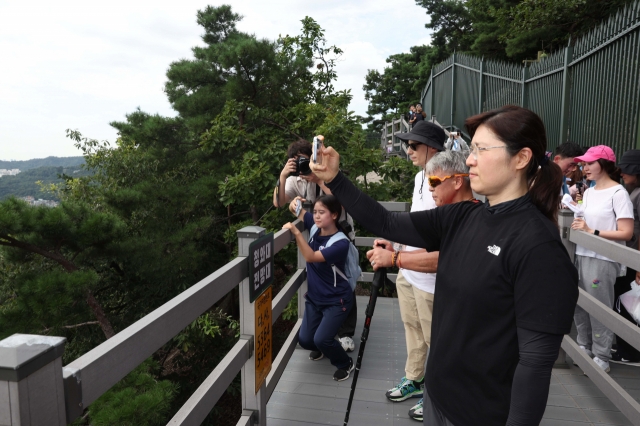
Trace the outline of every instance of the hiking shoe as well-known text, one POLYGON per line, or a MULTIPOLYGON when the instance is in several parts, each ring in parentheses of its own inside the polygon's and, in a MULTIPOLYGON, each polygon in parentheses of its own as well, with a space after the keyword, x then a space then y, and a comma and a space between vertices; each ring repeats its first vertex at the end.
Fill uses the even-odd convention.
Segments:
POLYGON ((422 397, 423 393, 424 379, 420 381, 416 381, 410 380, 405 377, 403 377, 398 385, 391 389, 386 392, 386 397, 390 400, 394 402, 398 402, 403 401, 410 398, 417 397, 422 397))
POLYGON ((309 357, 309 359, 314 361, 318 361, 324 358, 324 356, 322 352, 320 351, 311 351, 309 357))
POLYGON ((349 366, 345 369, 339 369, 335 372, 333 376, 334 380, 339 381, 343 381, 349 378, 350 377, 350 373, 354 368, 353 360, 349 357, 349 366))
POLYGON ((414 420, 422 422, 423 420, 423 399, 421 398, 419 402, 409 410, 409 417, 414 420))
POLYGON ((596 356, 596 357, 593 358, 593 360, 605 373, 609 373, 610 371, 609 362, 601 360, 600 358, 596 356))
POLYGON ((350 337, 346 336, 339 339, 340 344, 341 344, 343 349, 347 352, 351 352, 355 350, 355 345, 353 339, 350 337))
POLYGON ((638 367, 640 367, 640 361, 628 359, 626 358, 618 352, 613 352, 611 357, 610 362, 628 365, 638 367))
MULTIPOLYGON (((580 348, 581 349, 591 358, 593 359, 594 357, 594 355, 591 350, 587 349, 586 347, 581 345, 580 348)), ((578 364, 574 361, 573 360, 573 365, 577 366, 578 364)))

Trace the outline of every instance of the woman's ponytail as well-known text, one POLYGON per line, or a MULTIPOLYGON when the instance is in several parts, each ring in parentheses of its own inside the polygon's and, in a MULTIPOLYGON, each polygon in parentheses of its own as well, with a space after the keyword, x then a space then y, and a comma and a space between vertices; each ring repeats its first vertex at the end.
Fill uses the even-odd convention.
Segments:
POLYGON ((547 161, 532 161, 529 166, 530 170, 527 174, 529 178, 529 194, 533 203, 543 215, 557 225, 557 216, 560 203, 560 198, 562 183, 562 172, 559 166, 553 162, 547 161))

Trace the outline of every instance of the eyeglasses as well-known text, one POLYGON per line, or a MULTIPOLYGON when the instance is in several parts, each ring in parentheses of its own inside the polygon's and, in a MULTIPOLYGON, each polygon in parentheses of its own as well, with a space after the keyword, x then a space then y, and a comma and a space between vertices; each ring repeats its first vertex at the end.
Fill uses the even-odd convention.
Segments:
POLYGON ((445 180, 454 177, 468 177, 469 175, 468 173, 464 173, 462 174, 455 174, 441 178, 437 176, 429 176, 428 179, 428 184, 433 188, 434 188, 438 186, 445 180))
POLYGON ((477 160, 479 152, 486 151, 497 148, 504 148, 508 147, 506 145, 496 146, 484 147, 480 147, 476 144, 471 142, 470 147, 470 154, 477 160))
POLYGON ((422 145, 418 143, 408 143, 408 146, 411 150, 416 151, 417 151, 419 145, 422 145))

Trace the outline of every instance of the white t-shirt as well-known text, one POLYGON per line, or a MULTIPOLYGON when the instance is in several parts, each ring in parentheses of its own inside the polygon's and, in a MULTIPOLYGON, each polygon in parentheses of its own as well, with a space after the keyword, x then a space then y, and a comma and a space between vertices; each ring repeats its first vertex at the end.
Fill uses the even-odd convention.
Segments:
MULTIPOLYGON (((421 171, 416 174, 412 201, 411 212, 427 210, 437 207, 434 201, 425 177, 423 186, 423 172, 421 171), (422 185, 422 194, 419 193, 422 185)), ((420 290, 433 294, 435 293, 436 273, 425 273, 413 271, 401 268, 402 274, 408 282, 420 290)), ((412 246, 406 246, 405 251, 414 251, 420 249, 412 246)))
MULTIPOLYGON (((622 185, 616 185, 602 190, 597 190, 593 187, 586 190, 583 196, 583 206, 585 214, 585 220, 589 228, 601 231, 606 231, 617 230, 617 219, 634 219, 633 208, 628 192, 622 185)), ((612 262, 614 261, 593 251, 577 245, 576 250, 576 255, 591 257, 612 262)), ((624 246, 625 241, 613 241, 624 246)))
MULTIPOLYGON (((294 199, 296 196, 300 196, 304 198, 308 201, 313 203, 316 198, 317 185, 313 182, 306 181, 299 176, 288 176, 285 182, 285 193, 290 199, 294 199)), ((322 190, 320 190, 319 195, 323 194, 322 190)))

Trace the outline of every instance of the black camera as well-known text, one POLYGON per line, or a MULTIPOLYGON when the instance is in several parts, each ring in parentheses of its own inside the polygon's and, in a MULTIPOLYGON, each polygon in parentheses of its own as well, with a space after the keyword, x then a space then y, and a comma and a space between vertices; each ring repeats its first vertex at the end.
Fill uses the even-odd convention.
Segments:
POLYGON ((299 156, 295 161, 296 166, 296 170, 295 173, 291 173, 290 176, 297 176, 301 175, 305 176, 311 174, 310 164, 309 166, 310 161, 309 158, 303 157, 304 156, 299 156))

